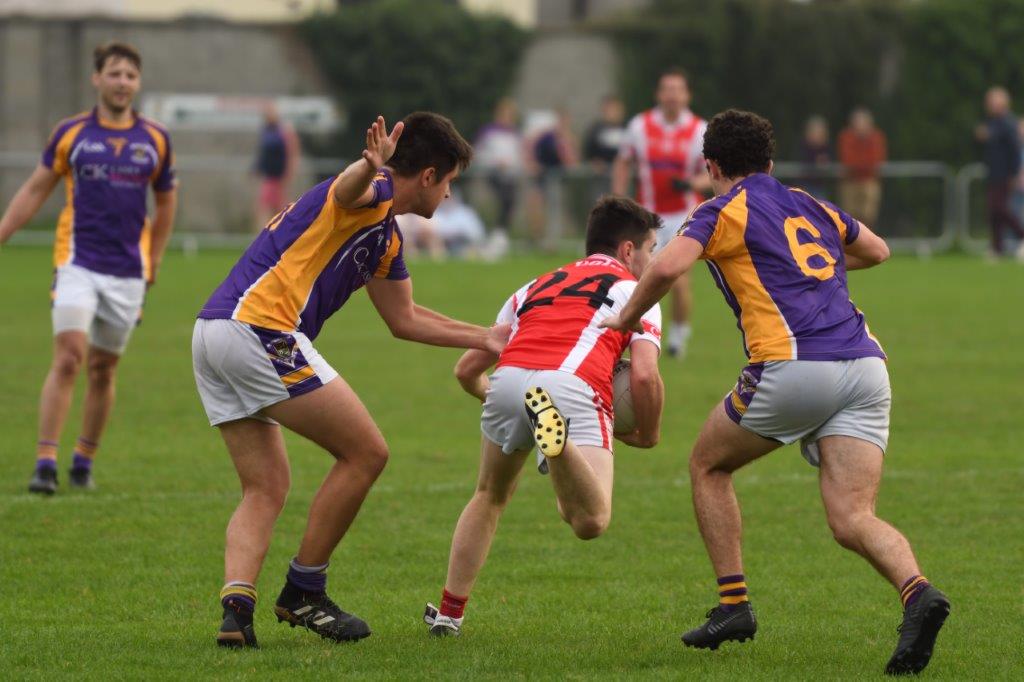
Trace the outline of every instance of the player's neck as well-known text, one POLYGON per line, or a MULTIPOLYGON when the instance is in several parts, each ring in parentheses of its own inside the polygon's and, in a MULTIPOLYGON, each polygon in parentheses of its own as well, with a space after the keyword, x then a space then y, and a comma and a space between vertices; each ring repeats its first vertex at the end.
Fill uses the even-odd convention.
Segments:
POLYGON ((663 119, 666 123, 673 124, 681 122, 688 110, 685 107, 681 109, 670 111, 663 108, 659 109, 663 119))
POLYGON ((97 117, 102 125, 103 124, 114 127, 128 127, 134 120, 134 112, 130 107, 117 111, 110 109, 101 102, 97 104, 97 117))
POLYGON ((393 197, 392 210, 395 215, 399 215, 409 213, 414 206, 413 202, 416 192, 415 181, 404 178, 392 172, 393 190, 393 197))
POLYGON ((734 178, 722 178, 718 180, 712 179, 713 190, 715 191, 716 196, 721 196, 730 192, 737 184, 754 174, 750 174, 734 178))

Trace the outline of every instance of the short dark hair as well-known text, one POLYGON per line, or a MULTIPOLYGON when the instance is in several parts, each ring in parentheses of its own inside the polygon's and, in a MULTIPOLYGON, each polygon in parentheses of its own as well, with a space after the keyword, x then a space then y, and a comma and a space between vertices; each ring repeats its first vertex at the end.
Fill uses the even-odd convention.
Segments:
POLYGON ((403 121, 405 126, 394 153, 387 163, 398 175, 406 177, 415 175, 429 167, 435 168, 439 180, 448 174, 457 167, 464 171, 472 159, 473 151, 471 145, 461 136, 450 119, 437 113, 429 112, 414 112, 405 117, 403 121))
POLYGON ((730 109, 715 115, 708 124, 703 143, 703 154, 705 158, 716 163, 726 177, 735 178, 768 171, 775 148, 772 124, 766 119, 752 112, 730 109))
POLYGON ((134 46, 122 42, 112 41, 97 46, 94 50, 94 66, 97 73, 101 72, 109 59, 116 59, 121 58, 126 59, 134 65, 137 69, 141 71, 142 65, 142 61, 140 53, 134 46))
POLYGON ((598 253, 614 255, 621 243, 628 240, 639 248, 650 235, 650 231, 658 229, 661 225, 660 218, 631 199, 624 197, 605 195, 600 198, 592 209, 588 217, 585 246, 587 255, 598 253))
POLYGON ((689 86, 690 80, 689 75, 687 71, 681 67, 677 66, 672 66, 661 71, 658 77, 659 86, 662 79, 668 77, 681 77, 689 86))

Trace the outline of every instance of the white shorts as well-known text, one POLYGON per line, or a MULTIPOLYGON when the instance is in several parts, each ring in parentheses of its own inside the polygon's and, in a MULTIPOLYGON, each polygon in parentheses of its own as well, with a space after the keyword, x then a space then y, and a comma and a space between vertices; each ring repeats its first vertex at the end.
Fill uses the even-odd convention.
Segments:
MULTIPOLYGON (((525 393, 535 387, 542 387, 548 392, 557 408, 569 422, 569 437, 576 445, 591 446, 612 450, 613 424, 611 411, 591 386, 574 374, 557 370, 535 370, 505 366, 497 369, 491 376, 481 418, 481 429, 484 436, 501 447, 505 454, 531 450, 536 446, 525 406, 525 393)), ((543 473, 547 473, 546 458, 538 452, 537 457, 538 469, 543 473)))
POLYGON ((725 409, 730 418, 741 426, 761 436, 787 444, 800 440, 803 457, 814 466, 821 465, 817 441, 826 436, 841 435, 853 437, 873 443, 885 451, 888 443, 891 391, 885 362, 876 356, 857 359, 834 361, 774 361, 750 365, 744 369, 736 386, 725 398, 725 409))
POLYGON ((91 345, 118 355, 124 351, 132 332, 139 321, 146 290, 145 280, 141 278, 123 278, 94 272, 85 268, 70 264, 59 267, 55 274, 52 296, 52 319, 54 335, 68 331, 82 331, 88 334, 91 345))
POLYGON ((308 338, 300 332, 283 332, 256 327, 233 320, 217 319, 212 320, 198 319, 195 324, 192 342, 193 368, 199 394, 211 426, 248 417, 272 423, 271 419, 258 414, 266 407, 316 389, 336 378, 338 374, 313 347, 308 338))
POLYGON ((662 221, 662 227, 657 231, 656 236, 657 237, 656 252, 665 247, 677 234, 689 215, 689 211, 682 211, 674 213, 663 213, 657 214, 662 221))

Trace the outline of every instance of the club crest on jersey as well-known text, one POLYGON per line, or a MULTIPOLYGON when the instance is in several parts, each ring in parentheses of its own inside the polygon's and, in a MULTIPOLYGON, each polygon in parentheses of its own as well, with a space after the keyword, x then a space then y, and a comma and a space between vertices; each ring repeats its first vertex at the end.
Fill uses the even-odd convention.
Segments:
POLYGON ((294 368, 296 364, 296 343, 293 337, 286 336, 275 338, 266 344, 269 354, 270 359, 287 365, 294 368))
POLYGON ((137 164, 144 165, 151 161, 156 166, 159 160, 157 151, 151 145, 143 143, 132 143, 129 148, 131 153, 130 160, 137 164))

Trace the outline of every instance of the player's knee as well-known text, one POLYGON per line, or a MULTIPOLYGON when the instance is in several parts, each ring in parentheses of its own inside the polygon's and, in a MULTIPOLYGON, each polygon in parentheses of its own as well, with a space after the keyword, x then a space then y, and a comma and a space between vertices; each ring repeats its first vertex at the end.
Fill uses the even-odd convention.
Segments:
POLYGON ((389 450, 385 442, 381 440, 366 445, 362 453, 361 459, 366 470, 375 478, 382 473, 389 459, 389 450))
POLYGON ((595 539, 603 534, 608 528, 610 521, 610 514, 604 513, 597 514, 580 514, 575 516, 570 520, 570 524, 576 537, 582 540, 588 540, 595 539))
POLYGON ((113 383, 116 373, 116 363, 103 359, 104 360, 90 359, 88 366, 88 375, 90 383, 95 386, 106 387, 113 383))
POLYGON ((830 514, 828 517, 828 523, 836 542, 841 546, 847 549, 856 550, 859 545, 859 540, 858 525, 856 517, 850 514, 830 514))
POLYGON ((53 364, 53 371, 61 378, 67 380, 73 380, 78 374, 84 361, 84 354, 76 348, 61 348, 55 353, 53 364))

